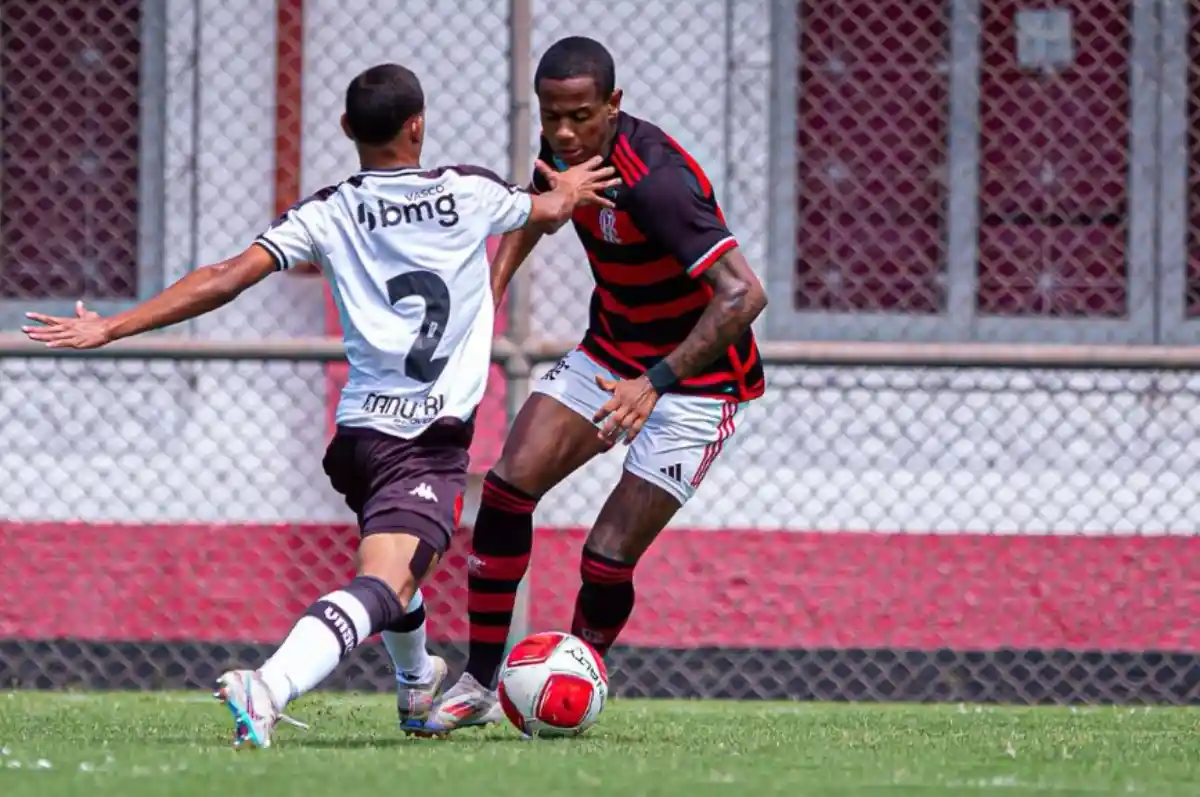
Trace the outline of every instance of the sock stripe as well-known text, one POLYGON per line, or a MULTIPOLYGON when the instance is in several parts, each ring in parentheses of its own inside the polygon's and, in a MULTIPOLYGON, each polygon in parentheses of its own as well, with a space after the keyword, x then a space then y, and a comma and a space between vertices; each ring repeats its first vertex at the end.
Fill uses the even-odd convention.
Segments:
POLYGON ((479 578, 500 581, 520 581, 527 571, 530 559, 530 554, 507 556, 481 555, 474 552, 468 560, 469 575, 479 578))
POLYGON ((584 559, 581 565, 582 570, 601 573, 620 574, 627 574, 632 573, 634 569, 634 565, 613 565, 601 562, 591 559, 584 559))
POLYGON ((469 623, 481 626, 501 626, 508 627, 511 621, 511 611, 493 611, 471 610, 467 612, 469 623))
POLYGON ((326 599, 321 599, 309 607, 304 616, 311 617, 321 622, 334 636, 337 640, 340 652, 340 658, 344 658, 347 654, 358 646, 360 640, 354 623, 347 611, 333 601, 326 599))
POLYGON ((489 505, 509 511, 515 514, 532 514, 538 499, 505 482, 490 471, 485 478, 483 485, 482 500, 483 505, 489 505))
POLYGON ((608 587, 620 585, 634 581, 632 574, 616 575, 593 573, 583 574, 583 581, 587 583, 599 583, 608 587))
POLYGON ((535 502, 520 499, 505 493, 492 489, 485 485, 481 500, 481 506, 499 510, 518 515, 532 514, 535 507, 535 502))
POLYGON ((493 593, 470 591, 468 595, 467 609, 469 613, 504 613, 503 620, 506 626, 511 618, 511 614, 514 608, 516 597, 515 591, 500 593, 493 593))
POLYGON ((510 592, 515 591, 519 587, 520 579, 495 579, 472 575, 468 577, 468 589, 491 593, 510 592))
POLYGON ((495 626, 481 625, 473 622, 469 624, 469 634, 472 642, 477 642, 503 646, 507 640, 508 632, 508 628, 507 624, 503 626, 495 626))
POLYGON ((634 567, 630 565, 621 565, 617 566, 597 561, 591 558, 585 557, 581 564, 581 575, 584 581, 589 581, 602 584, 617 584, 631 581, 633 577, 634 567))

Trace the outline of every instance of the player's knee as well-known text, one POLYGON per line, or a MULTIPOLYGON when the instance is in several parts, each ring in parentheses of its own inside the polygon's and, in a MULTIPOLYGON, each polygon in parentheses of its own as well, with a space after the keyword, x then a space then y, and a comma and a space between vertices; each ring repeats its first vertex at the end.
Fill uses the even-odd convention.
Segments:
POLYGON ((537 500, 543 491, 539 490, 540 482, 535 460, 519 455, 510 455, 506 453, 500 457, 489 472, 489 476, 499 480, 504 486, 513 488, 537 500))

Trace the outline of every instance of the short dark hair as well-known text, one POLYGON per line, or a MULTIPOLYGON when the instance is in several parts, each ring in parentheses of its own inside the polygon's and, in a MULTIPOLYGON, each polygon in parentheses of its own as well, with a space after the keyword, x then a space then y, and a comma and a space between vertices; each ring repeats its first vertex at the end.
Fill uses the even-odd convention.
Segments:
POLYGON ((351 80, 346 92, 345 107, 348 126, 356 142, 375 145, 387 143, 399 134, 405 122, 424 110, 424 94, 419 80, 412 71, 398 64, 387 63, 373 66, 351 80))
POLYGON ((582 77, 592 78, 602 99, 607 100, 615 88, 615 65, 611 54, 602 44, 592 38, 573 36, 558 40, 542 56, 535 73, 535 91, 543 80, 563 80, 582 77))

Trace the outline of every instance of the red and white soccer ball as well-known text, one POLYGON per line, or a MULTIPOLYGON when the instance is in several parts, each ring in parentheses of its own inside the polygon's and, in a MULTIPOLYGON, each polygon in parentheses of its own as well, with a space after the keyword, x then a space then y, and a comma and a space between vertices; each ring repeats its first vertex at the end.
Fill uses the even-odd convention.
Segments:
POLYGON ((577 637, 561 632, 544 632, 527 637, 515 646, 506 659, 499 678, 499 699, 507 718, 525 735, 539 737, 573 736, 583 732, 595 722, 604 707, 608 692, 608 676, 602 660, 592 647, 577 637))

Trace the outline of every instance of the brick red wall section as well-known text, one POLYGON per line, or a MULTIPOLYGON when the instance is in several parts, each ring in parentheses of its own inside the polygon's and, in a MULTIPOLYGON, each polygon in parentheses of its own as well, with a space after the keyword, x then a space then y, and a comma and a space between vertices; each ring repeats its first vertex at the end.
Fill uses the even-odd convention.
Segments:
POLYGON ((49 298, 130 299, 138 296, 137 251, 138 234, 139 56, 140 3, 136 0, 22 0, 4 4, 0 31, 0 162, 0 299, 40 299, 49 298))
POLYGON ((983 313, 1004 316, 1031 315, 1121 317, 1127 313, 1126 230, 1131 29, 1132 0, 1036 0, 988 0, 982 4, 982 66, 980 90, 980 217, 978 308, 983 313), (1062 7, 1072 14, 1075 62, 1049 79, 1018 64, 1014 19, 1018 9, 1062 7))
MULTIPOLYGON (((1100 650, 1200 651, 1200 540, 1194 537, 1008 536, 674 530, 667 532, 637 570, 638 607, 622 641, 630 645, 664 647, 728 646, 766 648, 1058 648, 1100 650)), ((0 638, 159 641, 276 642, 314 597, 343 584, 352 570, 353 528, 322 526, 142 526, 0 523, 0 638)), ((566 626, 576 588, 582 530, 541 529, 537 535, 531 605, 536 629, 566 626)), ((464 547, 469 534, 463 533, 428 589, 432 637, 446 641, 465 639, 464 547)))

